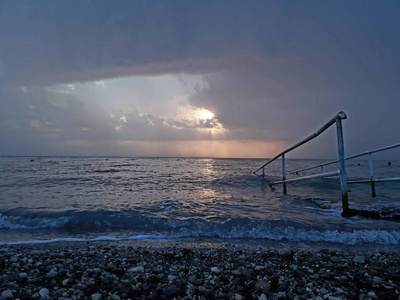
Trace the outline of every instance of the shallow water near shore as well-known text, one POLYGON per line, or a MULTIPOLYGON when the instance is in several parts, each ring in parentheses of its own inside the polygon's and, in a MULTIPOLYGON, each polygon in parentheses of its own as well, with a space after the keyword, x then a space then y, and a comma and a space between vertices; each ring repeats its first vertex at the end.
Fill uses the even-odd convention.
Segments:
MULTIPOLYGON (((162 241, 216 239, 228 243, 234 239, 249 244, 270 241, 287 241, 295 243, 327 243, 347 245, 394 246, 400 244, 400 222, 367 219, 359 217, 341 218, 340 184, 337 178, 321 179, 288 185, 288 194, 283 196, 280 185, 271 191, 268 182, 280 178, 280 161, 272 165, 266 172, 266 177, 252 174, 253 170, 262 165, 266 160, 244 159, 138 158, 13 157, 1 157, 0 162, 2 173, 0 180, 0 243, 39 243, 53 241, 126 241, 145 240, 162 241)), ((366 208, 398 214, 400 210, 400 183, 376 183, 377 197, 372 199, 369 185, 355 185, 350 187, 349 200, 351 208, 366 208)), ((386 161, 376 161, 374 165, 376 178, 400 176, 400 161, 392 161, 389 167, 386 161)), ((368 163, 361 160, 349 163, 347 168, 350 179, 368 179, 368 163)), ((288 171, 320 163, 320 160, 287 160, 288 171)))

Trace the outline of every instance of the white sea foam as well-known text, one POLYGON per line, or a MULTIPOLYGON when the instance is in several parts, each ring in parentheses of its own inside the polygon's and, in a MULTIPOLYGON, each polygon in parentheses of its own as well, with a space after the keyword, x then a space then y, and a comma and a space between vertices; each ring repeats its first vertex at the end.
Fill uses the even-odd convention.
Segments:
POLYGON ((155 240, 166 239, 166 236, 162 235, 138 235, 136 236, 132 236, 124 238, 119 238, 111 236, 102 236, 94 238, 57 238, 46 240, 31 240, 27 241, 7 242, 0 242, 0 245, 19 245, 40 244, 58 243, 62 242, 66 243, 71 242, 99 242, 103 241, 112 242, 124 241, 143 240, 155 240))
POLYGON ((267 232, 261 232, 255 229, 248 232, 233 229, 231 232, 217 232, 205 234, 198 232, 176 232, 167 234, 145 235, 138 235, 123 237, 105 236, 101 236, 93 238, 56 238, 45 240, 34 240, 10 242, 0 242, 0 244, 7 245, 32 244, 41 244, 63 242, 86 242, 107 241, 111 242, 141 240, 172 240, 200 238, 221 239, 243 239, 264 240, 266 239, 279 241, 284 239, 289 241, 300 242, 329 242, 350 245, 375 244, 380 245, 400 245, 400 232, 392 232, 376 230, 370 231, 363 230, 350 232, 330 231, 320 231, 314 230, 308 231, 301 229, 289 228, 278 228, 273 231, 267 232))
POLYGON ((31 227, 21 224, 14 224, 8 220, 9 219, 1 214, 0 215, 0 229, 26 229, 31 227))

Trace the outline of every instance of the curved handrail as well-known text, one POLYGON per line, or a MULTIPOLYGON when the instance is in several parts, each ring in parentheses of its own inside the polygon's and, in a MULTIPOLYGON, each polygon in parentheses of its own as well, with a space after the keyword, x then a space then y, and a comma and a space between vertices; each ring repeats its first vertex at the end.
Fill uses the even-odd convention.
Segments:
POLYGON ((313 139, 317 137, 331 126, 336 123, 337 119, 347 119, 347 118, 346 114, 342 111, 341 111, 337 114, 329 121, 313 134, 304 139, 293 146, 285 150, 270 160, 262 166, 254 171, 253 170, 253 174, 260 170, 280 157, 289 152, 295 149, 313 139))

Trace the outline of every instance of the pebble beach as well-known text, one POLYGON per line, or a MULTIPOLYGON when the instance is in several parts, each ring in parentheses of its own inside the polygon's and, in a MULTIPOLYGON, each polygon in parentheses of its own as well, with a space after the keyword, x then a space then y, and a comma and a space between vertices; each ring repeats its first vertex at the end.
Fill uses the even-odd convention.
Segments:
POLYGON ((332 249, 304 249, 292 246, 270 247, 200 243, 192 244, 178 243, 127 242, 78 242, 18 245, 0 245, 0 299, 202 299, 327 299, 331 300, 344 299, 400 299, 400 256, 398 251, 332 249))

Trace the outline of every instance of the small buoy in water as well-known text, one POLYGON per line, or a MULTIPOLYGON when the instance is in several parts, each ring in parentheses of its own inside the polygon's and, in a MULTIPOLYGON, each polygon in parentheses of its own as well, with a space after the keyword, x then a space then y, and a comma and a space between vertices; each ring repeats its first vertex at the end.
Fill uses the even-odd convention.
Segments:
POLYGON ((388 166, 391 166, 391 162, 388 162, 388 166))
POLYGON ((34 162, 34 159, 31 159, 30 162, 34 162))
POLYGON ((358 163, 357 166, 360 166, 362 164, 358 163))

